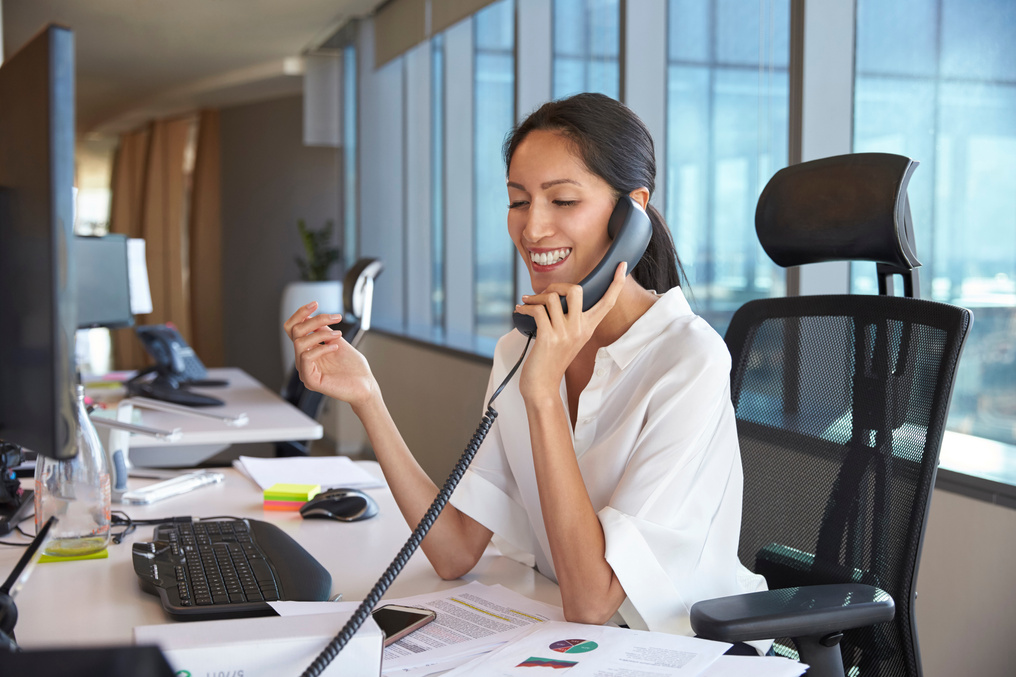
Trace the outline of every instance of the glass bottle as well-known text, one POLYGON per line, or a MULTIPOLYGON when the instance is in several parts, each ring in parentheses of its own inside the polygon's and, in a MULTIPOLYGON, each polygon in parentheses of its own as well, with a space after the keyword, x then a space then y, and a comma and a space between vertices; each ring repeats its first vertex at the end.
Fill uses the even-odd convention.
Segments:
POLYGON ((66 460, 57 460, 42 456, 38 457, 35 478, 35 518, 37 531, 53 514, 59 518, 53 526, 45 553, 52 556, 80 556, 100 551, 107 547, 110 535, 111 515, 111 500, 109 466, 101 443, 85 406, 83 386, 78 385, 76 392, 76 457, 66 460))

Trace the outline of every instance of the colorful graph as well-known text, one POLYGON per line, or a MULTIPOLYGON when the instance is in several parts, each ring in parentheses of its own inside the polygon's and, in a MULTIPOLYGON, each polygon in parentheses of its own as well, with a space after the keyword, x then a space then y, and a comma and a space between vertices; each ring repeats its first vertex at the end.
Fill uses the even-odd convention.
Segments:
POLYGON ((548 667, 554 669, 561 669, 573 667, 578 662, 572 661, 567 661, 556 659, 535 657, 531 657, 516 666, 517 667, 548 667))
POLYGON ((570 639, 554 642, 548 647, 556 652, 573 654, 574 653, 583 653, 591 651, 599 647, 596 642, 582 639, 570 639))

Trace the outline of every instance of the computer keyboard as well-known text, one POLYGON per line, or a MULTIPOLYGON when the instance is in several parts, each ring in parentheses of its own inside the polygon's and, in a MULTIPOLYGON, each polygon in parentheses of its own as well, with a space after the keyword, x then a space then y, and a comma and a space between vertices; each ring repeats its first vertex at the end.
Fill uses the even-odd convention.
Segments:
POLYGON ((237 520, 213 520, 167 523, 156 526, 153 542, 135 543, 132 551, 134 568, 143 590, 159 596, 163 607, 172 618, 179 620, 201 620, 270 615, 275 614, 267 602, 281 600, 304 601, 324 601, 330 597, 331 575, 308 552, 287 534, 273 524, 251 519, 237 520))

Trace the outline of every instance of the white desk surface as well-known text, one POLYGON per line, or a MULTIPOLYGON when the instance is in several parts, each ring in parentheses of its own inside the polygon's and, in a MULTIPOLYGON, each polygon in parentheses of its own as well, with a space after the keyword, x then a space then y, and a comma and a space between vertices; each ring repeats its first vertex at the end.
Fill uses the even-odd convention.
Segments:
POLYGON ((324 433, 321 424, 309 417, 240 369, 236 368, 214 368, 208 370, 208 379, 226 379, 229 383, 227 387, 192 388, 196 392, 224 400, 225 405, 199 408, 195 410, 227 416, 248 415, 248 424, 238 427, 227 425, 220 421, 146 409, 142 410, 142 425, 164 430, 181 429, 181 437, 172 442, 135 434, 131 439, 131 449, 154 448, 173 446, 224 445, 241 443, 320 439, 324 433))
MULTIPOLYGON (((158 598, 141 590, 131 562, 132 543, 151 540, 153 526, 141 526, 120 545, 110 545, 108 559, 39 564, 15 601, 19 614, 15 632, 18 643, 25 649, 59 646, 92 646, 131 643, 133 626, 172 623, 163 612, 158 598)), ((342 592, 346 601, 359 601, 365 596, 411 534, 388 488, 367 490, 379 503, 379 516, 363 522, 347 523, 302 519, 298 513, 263 511, 261 490, 251 481, 229 468, 224 482, 147 506, 126 506, 126 512, 135 519, 169 516, 241 516, 273 522, 295 538, 330 571, 333 581, 332 594, 342 592)), ((416 552, 384 597, 391 599, 460 586, 474 580, 489 584, 500 583, 528 597, 561 606, 557 585, 532 569, 489 549, 472 572, 460 580, 441 581, 421 551, 416 552)), ((22 553, 23 548, 0 546, 0 580, 6 576, 22 553)), ((369 471, 380 477, 380 469, 375 462, 362 462, 369 471)), ((26 540, 15 532, 3 540, 26 540)), ((147 481, 131 478, 131 487, 140 486, 147 481)), ((34 531, 31 520, 22 523, 27 532, 34 531)))

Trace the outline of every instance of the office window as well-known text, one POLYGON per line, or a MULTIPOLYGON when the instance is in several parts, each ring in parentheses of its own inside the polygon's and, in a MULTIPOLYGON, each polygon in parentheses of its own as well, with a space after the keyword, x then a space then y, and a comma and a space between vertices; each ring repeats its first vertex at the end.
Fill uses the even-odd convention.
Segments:
POLYGON ((343 228, 342 235, 344 263, 348 269, 357 259, 357 203, 356 199, 358 179, 357 168, 357 107, 358 103, 357 90, 357 73, 356 46, 351 44, 343 48, 343 94, 342 123, 343 145, 340 150, 343 166, 342 178, 343 214, 343 228))
POLYGON ((748 300, 785 294, 785 273, 771 262, 757 242, 753 219, 758 196, 772 174, 787 164, 788 122, 789 0, 764 0, 750 4, 732 0, 670 0, 668 4, 667 126, 666 145, 666 217, 691 288, 690 300, 694 309, 723 333, 734 310, 748 300))
MULTIPOLYGON (((922 297, 969 307, 976 317, 964 351, 952 402, 949 428, 1008 443, 1016 443, 1016 65, 1011 46, 1016 43, 1016 5, 1009 0, 901 0, 887 4, 870 0, 858 0, 854 122, 854 150, 892 152, 920 161, 911 181, 909 195, 916 236, 922 297)), ((873 266, 854 265, 852 272, 854 291, 877 293, 873 266)))
POLYGON ((560 98, 580 92, 599 92, 616 99, 620 99, 620 0, 553 0, 553 78, 552 82, 553 98, 560 98))
POLYGON ((431 203, 432 207, 431 222, 432 235, 431 240, 431 314, 433 327, 440 328, 445 326, 444 260, 445 234, 445 221, 444 198, 445 194, 444 113, 445 81, 444 34, 438 34, 431 39, 432 68, 431 77, 432 134, 431 153, 431 203))
POLYGON ((510 316, 515 304, 513 282, 515 249, 506 231, 507 197, 501 148, 506 135, 513 125, 514 101, 514 0, 501 0, 474 14, 474 159, 475 253, 473 262, 475 286, 475 333, 481 336, 498 337, 511 329, 510 316))

